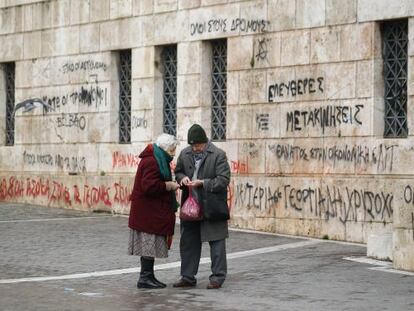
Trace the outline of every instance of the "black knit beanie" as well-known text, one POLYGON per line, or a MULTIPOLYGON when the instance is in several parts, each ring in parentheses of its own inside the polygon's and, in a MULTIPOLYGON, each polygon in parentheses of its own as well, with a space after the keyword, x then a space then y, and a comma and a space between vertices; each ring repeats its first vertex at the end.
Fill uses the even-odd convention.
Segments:
POLYGON ((193 124, 188 131, 188 144, 190 144, 207 143, 208 141, 208 139, 204 130, 200 125, 196 124, 193 124))

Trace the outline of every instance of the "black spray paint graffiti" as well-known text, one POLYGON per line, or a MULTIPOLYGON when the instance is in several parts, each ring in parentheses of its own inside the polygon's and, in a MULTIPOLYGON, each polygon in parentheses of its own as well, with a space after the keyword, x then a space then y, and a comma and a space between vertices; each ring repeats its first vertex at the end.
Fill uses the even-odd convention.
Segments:
POLYGON ((235 206, 250 209, 254 208, 261 211, 267 211, 273 208, 277 208, 279 202, 283 203, 285 209, 290 209, 300 213, 303 218, 303 212, 307 212, 321 219, 328 221, 331 219, 338 219, 344 226, 347 222, 370 221, 391 221, 393 213, 393 194, 381 191, 375 192, 362 189, 354 189, 346 187, 343 189, 333 186, 319 187, 295 188, 290 185, 286 185, 273 189, 269 186, 265 187, 256 186, 251 183, 247 182, 237 184, 235 190, 235 206))
POLYGON ((148 121, 144 118, 146 117, 140 117, 132 116, 131 121, 131 129, 142 128, 147 128, 148 125, 148 121))
POLYGON ((61 115, 56 118, 58 128, 59 127, 75 127, 81 129, 79 130, 84 130, 86 126, 86 118, 82 115, 78 113, 62 113, 61 115))
POLYGON ((257 45, 258 43, 258 50, 255 56, 257 61, 262 61, 267 60, 268 51, 267 42, 271 40, 264 38, 263 39, 259 39, 257 45))
POLYGON ((363 189, 352 189, 345 186, 345 191, 335 186, 326 186, 326 188, 310 188, 297 189, 289 185, 284 185, 284 196, 285 208, 295 210, 299 212, 307 211, 322 219, 328 220, 332 218, 338 219, 344 224, 350 221, 358 222, 359 221, 391 221, 393 213, 393 194, 381 191, 377 192, 370 191, 363 189))
POLYGON ((230 20, 220 18, 218 19, 211 19, 206 22, 196 22, 190 24, 190 32, 191 36, 198 34, 219 32, 238 31, 246 33, 263 33, 267 31, 267 28, 270 24, 270 22, 263 19, 254 20, 250 20, 243 18, 238 18, 230 20))
POLYGON ((253 185, 248 182, 240 184, 236 185, 235 205, 243 206, 249 209, 254 208, 258 209, 262 211, 267 210, 275 204, 279 202, 282 197, 282 192, 277 188, 276 190, 272 190, 271 187, 257 187, 253 185))
MULTIPOLYGON (((414 192, 413 188, 409 185, 407 185, 404 190, 404 199, 407 204, 409 204, 414 205, 414 192)), ((414 212, 411 212, 411 222, 412 236, 414 242, 414 212)))
POLYGON ((108 102, 107 93, 107 88, 102 88, 97 85, 86 85, 77 90, 67 94, 59 96, 55 96, 51 97, 47 96, 43 96, 42 99, 50 108, 44 106, 43 113, 46 114, 52 110, 55 111, 59 111, 61 107, 63 107, 70 104, 75 105, 80 105, 97 108, 101 106, 107 106, 108 102))
POLYGON ((246 154, 248 154, 249 157, 253 158, 257 158, 259 155, 259 146, 257 145, 253 142, 244 142, 241 147, 241 151, 246 154))
POLYGON ((268 102, 274 102, 278 97, 291 96, 296 97, 294 96, 301 95, 312 94, 317 92, 324 93, 324 77, 318 77, 316 78, 309 78, 294 80, 292 80, 286 83, 282 82, 283 83, 275 83, 268 86, 268 102))
POLYGON ((314 108, 308 108, 304 110, 298 110, 288 111, 286 114, 286 130, 291 132, 304 130, 309 127, 321 127, 323 134, 326 127, 334 128, 343 124, 352 124, 361 125, 362 123, 359 118, 359 113, 364 107, 364 105, 344 106, 329 105, 324 107, 314 108))
POLYGON ((250 64, 252 68, 255 67, 255 62, 267 62, 268 64, 268 57, 267 59, 268 53, 268 49, 267 44, 270 40, 271 39, 261 38, 256 41, 256 39, 253 43, 253 54, 251 58, 250 64))
POLYGON ((86 157, 71 156, 67 156, 59 154, 51 154, 47 153, 43 154, 27 153, 29 152, 24 151, 23 156, 23 160, 25 164, 33 166, 35 165, 39 165, 48 167, 52 167, 71 172, 86 172, 86 157))
POLYGON ((261 114, 256 114, 256 124, 257 130, 262 131, 267 131, 269 128, 269 114, 267 113, 263 113, 261 114))
POLYGON ((307 161, 324 163, 334 166, 341 164, 353 164, 353 167, 373 165, 378 171, 385 172, 392 172, 394 159, 394 151, 399 145, 390 145, 380 144, 371 148, 367 146, 359 145, 348 146, 346 143, 344 146, 337 146, 337 145, 322 147, 314 147, 310 148, 287 144, 268 144, 268 150, 279 160, 283 160, 292 164, 298 161, 307 161))
POLYGON ((85 60, 87 61, 78 61, 74 62, 70 61, 67 62, 62 66, 60 70, 64 73, 68 73, 78 71, 94 71, 101 70, 106 71, 108 66, 107 65, 107 64, 101 61, 85 60))

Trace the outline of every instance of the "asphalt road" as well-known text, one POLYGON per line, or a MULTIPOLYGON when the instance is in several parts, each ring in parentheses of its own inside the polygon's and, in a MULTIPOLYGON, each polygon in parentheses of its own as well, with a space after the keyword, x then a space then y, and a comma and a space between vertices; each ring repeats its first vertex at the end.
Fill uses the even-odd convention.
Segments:
POLYGON ((127 256, 128 230, 126 217, 15 204, 2 204, 0 210, 0 311, 95 310, 121 311, 128 310, 319 310, 414 310, 414 274, 392 270, 390 263, 374 261, 365 258, 366 250, 364 245, 237 231, 231 231, 227 244, 229 274, 223 287, 218 290, 205 290, 210 272, 208 243, 203 246, 202 263, 199 270, 197 287, 190 289, 176 289, 171 286, 179 277, 178 226, 169 259, 156 260, 156 276, 169 286, 164 290, 140 290, 136 288, 139 257, 127 256))

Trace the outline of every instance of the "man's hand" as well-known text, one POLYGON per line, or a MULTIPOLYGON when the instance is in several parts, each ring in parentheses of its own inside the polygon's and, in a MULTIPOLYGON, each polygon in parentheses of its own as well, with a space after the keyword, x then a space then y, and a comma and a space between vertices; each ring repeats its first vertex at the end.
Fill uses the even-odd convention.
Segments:
POLYGON ((180 183, 181 186, 187 186, 191 184, 191 182, 190 178, 186 176, 186 177, 183 178, 180 183))
POLYGON ((190 183, 189 185, 193 187, 202 187, 204 183, 203 180, 195 180, 191 182, 190 183))

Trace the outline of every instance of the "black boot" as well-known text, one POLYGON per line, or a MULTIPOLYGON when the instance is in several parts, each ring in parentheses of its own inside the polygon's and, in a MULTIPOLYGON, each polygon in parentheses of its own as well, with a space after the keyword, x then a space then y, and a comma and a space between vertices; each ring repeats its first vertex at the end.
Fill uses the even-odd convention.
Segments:
POLYGON ((160 282, 155 278, 154 273, 153 266, 154 268, 154 259, 150 257, 141 257, 141 270, 140 277, 138 281, 137 286, 139 288, 146 288, 150 289, 165 288, 166 286, 164 283, 160 282))

